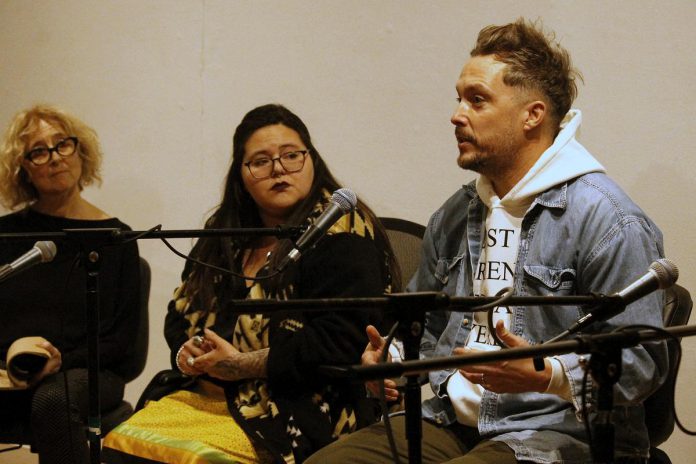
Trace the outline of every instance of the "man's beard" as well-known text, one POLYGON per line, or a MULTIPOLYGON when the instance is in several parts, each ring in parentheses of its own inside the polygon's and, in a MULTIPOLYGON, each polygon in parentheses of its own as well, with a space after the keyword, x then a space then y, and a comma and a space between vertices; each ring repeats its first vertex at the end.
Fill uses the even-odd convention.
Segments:
POLYGON ((458 156, 457 161, 458 165, 463 169, 470 170, 490 177, 495 176, 496 172, 505 167, 511 164, 518 151, 519 147, 515 144, 511 134, 509 132, 501 136, 491 139, 482 141, 474 136, 455 129, 456 136, 459 143, 464 142, 471 144, 472 150, 458 156))

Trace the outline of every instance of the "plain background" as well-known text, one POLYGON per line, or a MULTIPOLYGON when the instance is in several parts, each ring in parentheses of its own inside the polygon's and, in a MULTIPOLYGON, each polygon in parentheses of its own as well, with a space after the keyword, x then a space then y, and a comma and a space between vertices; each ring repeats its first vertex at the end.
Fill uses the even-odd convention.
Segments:
MULTIPOLYGON (((584 122, 579 139, 664 231, 666 254, 680 266, 680 284, 696 292, 696 256, 692 254, 696 216, 693 155, 696 138, 691 116, 696 100, 694 93, 696 1, 457 0, 429 2, 384 0, 266 1, 178 0, 77 1, 0 0, 0 124, 5 128, 14 113, 38 102, 52 103, 72 112, 97 130, 105 153, 102 189, 88 188, 84 196, 139 231, 161 223, 164 229, 197 229, 218 202, 230 158, 232 133, 242 116, 253 107, 270 102, 284 103, 306 121, 317 147, 339 179, 371 205, 379 215, 402 217, 421 223, 461 185, 475 176, 456 167, 457 148, 449 118, 455 106, 454 84, 479 31, 484 25, 508 23, 519 17, 540 18, 569 51, 585 78, 574 106, 583 110, 584 122)), ((150 304, 151 338, 147 372, 128 386, 127 397, 134 402, 153 373, 168 366, 168 350, 161 334, 166 307, 184 264, 156 240, 141 240, 139 248, 154 269, 150 304)), ((678 414, 692 428, 696 428, 696 407, 691 388, 696 381, 696 338, 684 342, 685 355, 677 393, 678 414)), ((665 447, 675 463, 693 462, 696 442, 677 430, 665 447)), ((182 251, 190 250, 191 240, 174 241, 182 251)))

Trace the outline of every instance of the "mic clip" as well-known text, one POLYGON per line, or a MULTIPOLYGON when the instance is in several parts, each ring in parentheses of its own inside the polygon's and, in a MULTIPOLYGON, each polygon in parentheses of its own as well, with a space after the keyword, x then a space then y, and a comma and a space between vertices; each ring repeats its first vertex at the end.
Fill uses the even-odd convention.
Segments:
MULTIPOLYGON (((622 298, 616 295, 606 295, 602 293, 590 292, 590 295, 596 298, 598 302, 591 305, 587 305, 583 306, 585 315, 574 322, 567 330, 556 336, 546 342, 542 341, 539 343, 553 343, 590 325, 598 320, 606 320, 620 313, 625 309, 626 303, 622 298)), ((545 370, 544 358, 538 356, 533 358, 534 369, 538 372, 545 370)))

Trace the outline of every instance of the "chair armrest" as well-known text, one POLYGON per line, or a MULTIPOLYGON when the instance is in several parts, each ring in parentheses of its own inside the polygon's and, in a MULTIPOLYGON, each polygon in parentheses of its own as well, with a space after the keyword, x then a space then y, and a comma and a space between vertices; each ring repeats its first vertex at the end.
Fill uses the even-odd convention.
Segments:
POLYGON ((171 369, 158 372, 148 384, 141 395, 136 405, 135 411, 139 411, 150 401, 155 401, 175 391, 187 388, 195 382, 197 378, 184 375, 180 371, 171 369))

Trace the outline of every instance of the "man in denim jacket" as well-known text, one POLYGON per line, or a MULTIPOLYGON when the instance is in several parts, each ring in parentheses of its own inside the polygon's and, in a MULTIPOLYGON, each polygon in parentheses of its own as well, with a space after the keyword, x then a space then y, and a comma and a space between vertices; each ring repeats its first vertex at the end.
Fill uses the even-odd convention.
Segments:
MULTIPOLYGON (((413 291, 443 291, 450 295, 495 295, 512 286, 515 294, 556 296, 596 292, 611 294, 623 289, 647 271, 651 263, 663 256, 662 237, 658 228, 604 172, 603 166, 574 138, 581 121, 581 112, 569 109, 576 94, 575 75, 568 53, 536 26, 521 19, 509 25, 484 27, 456 85, 459 104, 452 118, 459 147, 458 165, 481 174, 475 183, 462 187, 431 217, 424 237, 421 265, 408 288, 413 291)), ((536 371, 531 358, 431 372, 429 378, 435 396, 423 403, 423 463, 587 463, 592 461, 581 415, 583 370, 575 353, 544 358, 544 370, 536 371)), ((540 343, 564 331, 583 314, 579 307, 497 307, 491 328, 481 313, 435 311, 428 314, 420 352, 424 358, 498 349, 495 338, 512 347, 540 343)), ((617 462, 643 462, 648 456, 649 444, 641 402, 660 386, 668 370, 665 343, 657 342, 622 350, 623 372, 615 387, 613 421, 615 428, 617 462)), ((311 458, 309 463, 361 463, 392 462, 382 424, 376 424, 324 449, 311 458)), ((629 324, 662 325, 663 292, 655 292, 631 304, 622 313, 595 328, 602 331, 629 324)), ((380 335, 370 326, 371 345, 362 357, 365 363, 373 363, 384 347, 380 335)), ((392 419, 400 456, 408 457, 402 418, 392 419)), ((388 398, 398 395, 392 381, 386 381, 388 398)))

